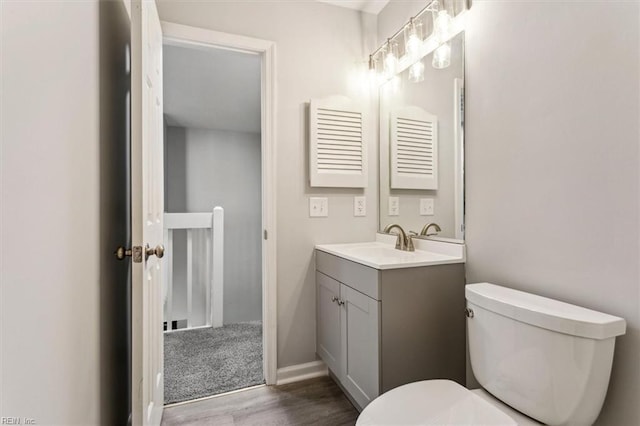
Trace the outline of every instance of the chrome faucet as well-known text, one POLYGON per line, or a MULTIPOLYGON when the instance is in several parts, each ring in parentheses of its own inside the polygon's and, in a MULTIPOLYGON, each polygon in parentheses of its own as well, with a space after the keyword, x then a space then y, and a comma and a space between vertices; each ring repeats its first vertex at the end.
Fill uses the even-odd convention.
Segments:
POLYGON ((437 235, 438 232, 441 232, 441 229, 439 225, 435 223, 427 223, 422 229, 420 233, 421 236, 428 236, 437 235), (429 233, 429 229, 432 227, 436 228, 435 229, 435 232, 431 233, 429 233))
POLYGON ((401 226, 397 224, 389 224, 384 228, 383 232, 387 234, 391 233, 390 231, 395 228, 398 230, 396 244, 395 248, 399 250, 406 251, 415 251, 414 244, 413 245, 412 235, 407 235, 401 226))

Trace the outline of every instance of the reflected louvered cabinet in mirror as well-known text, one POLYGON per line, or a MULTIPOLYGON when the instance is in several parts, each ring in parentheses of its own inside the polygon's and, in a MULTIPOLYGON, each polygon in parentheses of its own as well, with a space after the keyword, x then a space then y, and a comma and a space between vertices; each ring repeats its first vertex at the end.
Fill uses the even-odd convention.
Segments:
POLYGON ((418 107, 406 107, 397 109, 391 112, 390 122, 391 158, 391 172, 390 185, 392 189, 415 189, 438 190, 437 155, 438 138, 437 127, 437 117, 418 107))
POLYGON ((310 187, 334 187, 363 188, 367 186, 367 143, 364 108, 358 103, 344 96, 333 96, 322 99, 311 99, 310 104, 309 136, 310 140, 310 187))

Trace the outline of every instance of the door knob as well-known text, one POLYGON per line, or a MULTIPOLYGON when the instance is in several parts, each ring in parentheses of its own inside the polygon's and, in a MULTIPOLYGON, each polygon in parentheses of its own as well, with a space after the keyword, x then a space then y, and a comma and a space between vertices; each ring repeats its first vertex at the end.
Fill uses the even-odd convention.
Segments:
POLYGON ((150 248, 149 244, 146 244, 145 249, 145 260, 148 260, 149 256, 154 255, 161 259, 164 255, 164 247, 161 243, 154 248, 150 248))
POLYGON ((114 253, 118 260, 122 260, 127 256, 131 256, 132 254, 132 250, 130 249, 125 249, 124 247, 120 246, 119 246, 114 253))
POLYGON ((148 260, 149 256, 154 255, 161 259, 164 255, 164 246, 160 244, 154 248, 150 248, 149 244, 146 244, 143 252, 143 247, 139 246, 134 246, 130 249, 126 249, 122 246, 118 247, 114 253, 118 260, 123 260, 125 257, 130 256, 132 257, 134 263, 141 263, 143 254, 144 253, 145 260, 148 260))
POLYGON ((135 246, 130 249, 126 249, 124 246, 119 246, 114 253, 114 254, 118 260, 122 260, 128 256, 132 257, 134 263, 142 263, 142 246, 135 246))

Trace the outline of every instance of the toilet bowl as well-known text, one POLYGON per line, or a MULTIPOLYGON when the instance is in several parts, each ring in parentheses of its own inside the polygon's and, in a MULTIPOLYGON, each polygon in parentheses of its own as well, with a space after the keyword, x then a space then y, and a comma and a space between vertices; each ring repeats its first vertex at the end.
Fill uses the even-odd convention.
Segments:
POLYGON ((626 322, 621 318, 546 298, 488 283, 466 285, 465 292, 467 303, 467 321, 470 359, 473 372, 483 389, 470 390, 450 380, 428 380, 411 383, 392 389, 377 398, 364 408, 357 421, 356 425, 541 425, 592 425, 600 412, 607 391, 613 356, 615 337, 625 333, 626 322))

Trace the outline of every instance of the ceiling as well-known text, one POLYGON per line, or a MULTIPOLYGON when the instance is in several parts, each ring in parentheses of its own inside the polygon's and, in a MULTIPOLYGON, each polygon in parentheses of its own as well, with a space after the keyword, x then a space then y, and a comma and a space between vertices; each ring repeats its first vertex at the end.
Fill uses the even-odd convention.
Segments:
POLYGON ((348 8, 358 10, 365 12, 374 14, 378 14, 389 2, 389 0, 316 0, 320 2, 334 5, 348 8))
MULTIPOLYGON (((261 56, 253 54, 228 50, 203 47, 185 47, 165 44, 163 48, 164 96, 164 113, 168 125, 175 126, 249 132, 260 132, 261 126, 260 108, 261 98, 261 56)), ((389 0, 316 0, 320 2, 376 14, 388 4, 389 0)))
POLYGON ((200 47, 183 47, 165 44, 163 48, 164 74, 164 113, 168 125, 175 126, 249 132, 260 132, 261 116, 261 57, 257 55, 229 50, 200 47))

